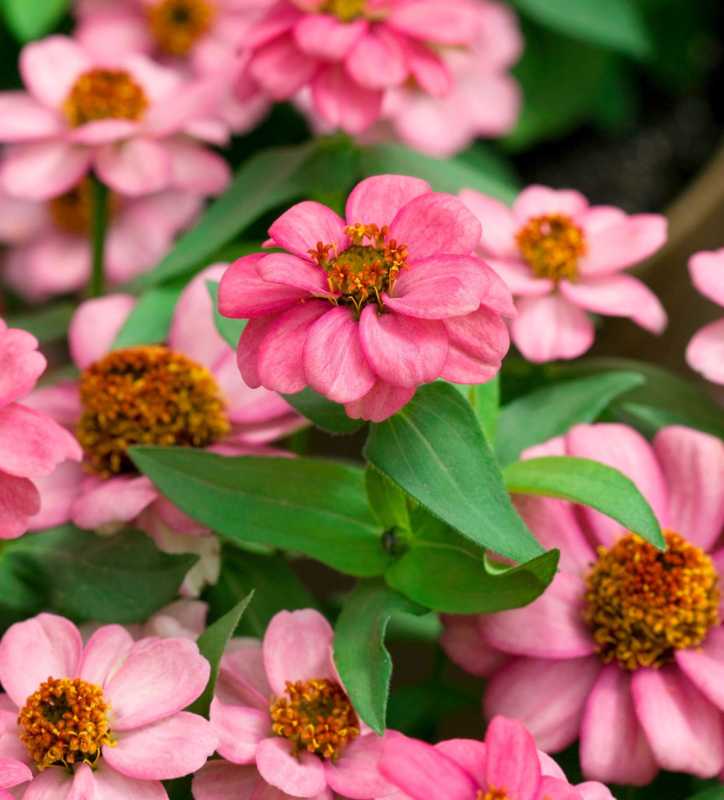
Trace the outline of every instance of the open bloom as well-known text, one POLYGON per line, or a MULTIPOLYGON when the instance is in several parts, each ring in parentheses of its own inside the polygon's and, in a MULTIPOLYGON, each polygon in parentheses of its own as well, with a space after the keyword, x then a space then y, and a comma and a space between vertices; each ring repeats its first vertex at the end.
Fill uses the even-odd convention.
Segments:
MULTIPOLYGON (((19 294, 32 301, 38 301, 54 295, 76 291, 86 286, 91 272, 91 248, 90 243, 91 209, 90 183, 84 180, 67 192, 47 201, 37 201, 0 194, 0 240, 11 247, 4 257, 3 279, 19 294)), ((169 249, 176 235, 193 221, 202 206, 201 196, 181 191, 167 191, 139 198, 130 198, 114 193, 109 196, 108 209, 110 218, 105 248, 105 273, 111 284, 125 282, 156 265, 169 249)))
POLYGON ((661 429, 650 446, 634 429, 614 424, 576 426, 564 437, 532 449, 527 455, 570 455, 602 461, 626 473, 649 501, 664 529, 668 549, 662 552, 598 512, 553 499, 519 496, 517 506, 541 544, 561 549, 561 570, 545 593, 526 608, 480 617, 476 626, 468 620, 447 620, 454 632, 444 646, 455 660, 480 672, 487 671, 482 659, 476 664, 475 653, 488 647, 507 659, 501 667, 489 658, 487 668, 494 670, 483 702, 487 715, 502 714, 520 719, 532 732, 543 749, 557 752, 579 738, 581 761, 586 776, 615 783, 648 784, 659 768, 711 778, 724 767, 724 735, 721 721, 724 708, 724 628, 721 624, 721 577, 724 566, 724 443, 712 436, 679 426, 661 429))
POLYGON ((177 778, 198 770, 215 750, 217 738, 209 722, 198 715, 182 711, 204 692, 211 670, 194 643, 186 639, 147 638, 136 643, 122 626, 102 626, 84 647, 79 630, 69 621, 56 615, 42 614, 10 627, 0 642, 0 681, 6 693, 0 705, 0 757, 20 760, 32 770, 32 781, 24 796, 62 800, 68 797, 145 798, 163 800, 167 795, 160 781, 177 778))
POLYGON ((269 227, 270 243, 288 252, 245 256, 233 264, 220 282, 219 303, 222 315, 251 319, 239 341, 238 363, 245 383, 291 394, 309 386, 336 402, 344 403, 349 416, 379 421, 390 416, 410 400, 418 386, 441 377, 459 383, 480 384, 496 374, 510 342, 502 315, 514 314, 510 294, 495 273, 472 252, 480 239, 479 223, 454 196, 432 192, 429 184, 416 178, 390 175, 368 178, 357 185, 346 202, 346 221, 324 205, 309 201, 294 205, 269 227))
POLYGON ((435 796, 441 800, 613 800, 613 796, 604 784, 588 782, 572 786, 559 766, 544 753, 537 750, 533 737, 520 722, 499 716, 491 721, 483 742, 465 739, 443 741, 433 746, 393 732, 386 737, 379 771, 410 800, 429 800, 431 786, 435 786, 435 796))
MULTIPOLYGON (((689 365, 714 383, 724 384, 724 317, 701 328, 689 342, 686 353, 686 358, 689 365)), ((717 304, 724 306, 724 249, 713 252, 701 252, 694 255, 689 262, 689 271, 695 287, 705 296, 717 304)))
POLYGON ((41 510, 42 501, 37 484, 57 468, 73 467, 71 462, 81 460, 81 450, 74 438, 47 414, 30 409, 22 402, 31 391, 46 367, 46 359, 37 349, 38 343, 35 337, 23 330, 11 329, 0 319, 0 540, 16 538, 25 533, 41 510))
POLYGON ((0 142, 11 144, 0 168, 0 188, 11 195, 44 200, 72 190, 91 169, 111 188, 126 195, 138 195, 170 189, 181 189, 204 195, 221 191, 228 179, 228 168, 224 160, 187 135, 189 125, 208 114, 218 101, 218 88, 213 81, 187 80, 175 71, 156 64, 140 53, 117 59, 93 53, 69 37, 55 36, 26 45, 20 56, 20 71, 28 92, 0 92, 0 142))
POLYGON ((359 719, 339 679, 332 658, 333 631, 328 622, 316 611, 308 609, 294 612, 280 612, 270 622, 262 642, 252 639, 235 639, 222 659, 219 682, 209 717, 219 737, 218 751, 224 760, 210 762, 193 779, 194 800, 226 800, 231 797, 270 796, 330 799, 332 793, 361 800, 388 795, 392 789, 376 770, 383 739, 370 731, 359 719))
POLYGON ((516 298, 518 313, 511 330, 513 341, 525 358, 534 362, 576 358, 590 348, 594 340, 594 325, 587 312, 629 318, 647 330, 660 334, 667 323, 666 315, 656 296, 639 280, 622 272, 656 252, 666 242, 667 224, 664 216, 651 214, 627 215, 619 209, 608 206, 590 206, 580 193, 570 190, 555 190, 540 186, 530 186, 520 193, 511 209, 495 199, 472 190, 465 190, 459 195, 481 222, 483 230, 480 253, 505 281, 516 298))

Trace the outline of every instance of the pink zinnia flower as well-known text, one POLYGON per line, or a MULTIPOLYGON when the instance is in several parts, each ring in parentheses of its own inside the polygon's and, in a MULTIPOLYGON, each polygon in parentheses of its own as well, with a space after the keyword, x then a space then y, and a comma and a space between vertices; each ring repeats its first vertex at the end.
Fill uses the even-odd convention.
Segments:
POLYGON ((373 733, 358 717, 341 683, 332 658, 333 630, 325 618, 313 609, 278 613, 270 622, 262 642, 252 639, 235 639, 222 659, 216 698, 212 702, 210 719, 219 737, 218 753, 226 760, 210 762, 194 779, 193 790, 195 800, 225 800, 237 796, 265 795, 273 787, 285 796, 330 799, 330 792, 358 800, 364 800, 388 794, 392 789, 377 771, 377 763, 384 738, 373 733))
POLYGON ((240 81, 240 92, 244 97, 250 87, 259 86, 276 100, 289 99, 305 86, 310 88, 314 109, 325 123, 353 134, 361 133, 380 117, 385 93, 410 81, 431 96, 444 96, 454 84, 454 77, 438 51, 442 47, 471 47, 478 39, 481 21, 476 4, 467 0, 391 0, 383 3, 378 0, 333 0, 329 2, 298 0, 279 0, 245 39, 250 56, 240 81))
POLYGON ((453 659, 479 673, 487 671, 483 660, 474 653, 492 648, 505 663, 488 661, 488 668, 495 670, 485 692, 484 712, 518 718, 532 731, 543 750, 560 751, 579 738, 583 774, 597 780, 642 785, 650 782, 659 768, 711 778, 724 767, 724 733, 721 720, 724 707, 724 629, 721 624, 721 578, 724 567, 724 443, 710 435, 678 426, 661 429, 650 446, 635 430, 619 424, 577 425, 566 436, 529 450, 527 455, 568 455, 594 459, 618 468, 632 479, 650 503, 665 530, 668 549, 663 553, 596 511, 557 500, 534 497, 516 497, 518 508, 542 545, 561 549, 561 570, 545 593, 528 607, 478 618, 477 628, 471 618, 446 623, 456 632, 443 643, 453 659))
MULTIPOLYGON (((714 383, 724 384, 724 318, 707 325, 700 329, 689 342, 686 353, 686 358, 689 365, 714 383)), ((724 306, 724 249, 713 252, 701 252, 694 255, 689 261, 689 269, 692 281, 699 292, 717 304, 724 306)))
MULTIPOLYGON (((91 222, 90 187, 87 181, 82 181, 78 186, 48 201, 29 200, 0 194, 0 241, 12 246, 4 257, 3 277, 6 283, 22 296, 32 301, 43 300, 53 295, 74 292, 86 286, 91 272, 90 226, 91 222)), ((193 221, 202 207, 202 197, 188 192, 168 191, 139 198, 131 198, 113 193, 109 200, 110 222, 107 233, 105 256, 105 275, 112 284, 125 282, 156 265, 168 251, 176 235, 193 221)))
POLYGON ((84 647, 79 630, 69 621, 56 615, 44 614, 11 626, 0 641, 0 681, 6 693, 0 706, 0 756, 21 760, 33 770, 34 777, 24 796, 62 800, 67 797, 166 798, 166 793, 160 781, 184 776, 198 770, 215 750, 217 738, 210 723, 198 715, 182 711, 204 692, 211 670, 194 643, 186 639, 147 638, 136 643, 121 625, 102 626, 84 647), (67 723, 62 727, 57 724, 63 718, 67 723))
POLYGON ((472 190, 464 190, 459 195, 481 222, 484 231, 479 251, 505 281, 517 300, 518 315, 512 325, 512 339, 525 358, 534 362, 576 358, 590 348, 594 339, 594 326, 588 312, 629 318, 642 327, 659 334, 666 325, 666 315, 656 296, 639 280, 621 272, 656 252, 666 241, 667 222, 663 216, 651 214, 627 215, 619 209, 608 206, 590 206, 580 193, 570 190, 555 190, 540 186, 530 186, 520 193, 511 209, 494 199, 472 190))
POLYGON ((220 284, 219 303, 223 315, 251 319, 239 342, 238 360, 242 376, 249 386, 262 386, 284 393, 295 393, 308 386, 346 407, 349 416, 379 421, 389 417, 411 399, 418 385, 442 378, 459 383, 478 384, 496 374, 510 342, 502 315, 514 314, 510 294, 493 270, 472 253, 480 237, 480 224, 456 197, 431 191, 429 184, 415 178, 391 175, 368 178, 357 185, 346 202, 346 221, 324 205, 309 201, 294 205, 270 226, 270 243, 289 252, 251 255, 234 262, 220 284))
POLYGON ((0 169, 0 188, 8 194, 42 200, 70 191, 92 168, 106 185, 123 194, 137 195, 170 189, 183 189, 199 194, 212 194, 222 189, 228 179, 227 162, 186 135, 189 125, 208 114, 218 101, 218 90, 213 81, 191 81, 137 53, 117 59, 93 54, 69 37, 55 36, 25 46, 20 57, 20 70, 28 92, 0 92, 0 141, 11 144, 0 169))
POLYGON ((73 467, 72 461, 79 461, 82 454, 76 440, 47 414, 30 409, 22 402, 31 391, 46 367, 46 358, 37 351, 38 343, 35 337, 23 330, 11 329, 0 318, 0 540, 17 538, 26 532, 41 510, 42 501, 37 484, 57 468, 73 467))
POLYGON ((537 749, 533 738, 523 725, 514 720, 499 716, 491 721, 483 742, 467 739, 455 739, 441 742, 434 746, 394 733, 387 735, 380 763, 380 772, 405 796, 413 800, 428 800, 432 787, 438 800, 613 800, 613 796, 604 785, 592 781, 572 786, 555 761, 537 749))

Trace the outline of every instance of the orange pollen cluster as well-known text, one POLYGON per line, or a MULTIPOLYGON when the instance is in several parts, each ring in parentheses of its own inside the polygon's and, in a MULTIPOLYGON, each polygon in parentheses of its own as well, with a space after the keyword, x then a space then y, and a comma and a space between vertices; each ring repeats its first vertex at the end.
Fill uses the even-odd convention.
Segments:
POLYGON ((230 429, 224 401, 214 376, 205 368, 184 355, 172 351, 162 346, 142 346, 114 351, 85 370, 80 379, 80 394, 83 410, 77 429, 77 437, 86 454, 86 463, 92 471, 104 477, 116 474, 134 472, 134 467, 127 454, 128 448, 134 445, 205 447, 221 439, 230 429))
POLYGON ((18 724, 21 730, 20 738, 39 770, 55 765, 70 767, 75 764, 84 763, 94 766, 100 757, 102 746, 113 746, 115 742, 111 734, 108 719, 110 708, 100 687, 80 679, 58 679, 48 678, 27 700, 18 717, 18 724))
POLYGON ((509 796, 505 790, 491 788, 484 792, 481 790, 477 792, 476 800, 510 800, 509 796))
POLYGON ((321 10, 335 17, 344 22, 349 22, 366 16, 366 0, 328 0, 324 4, 321 10))
POLYGON ((325 679, 315 679, 306 681, 286 682, 285 696, 275 699, 270 706, 273 733, 292 742, 294 755, 304 752, 314 753, 326 759, 336 760, 347 745, 360 734, 358 719, 347 696, 338 683, 325 679))
POLYGON ((319 242, 315 250, 309 251, 311 258, 326 271, 329 289, 340 296, 333 301, 353 306, 358 315, 366 303, 374 301, 381 310, 383 305, 381 293, 392 291, 400 271, 406 267, 408 253, 406 245, 400 245, 394 240, 388 240, 388 229, 371 224, 348 225, 345 231, 352 243, 347 249, 338 254, 334 245, 319 242))
POLYGON ((181 57, 187 55, 202 36, 206 34, 213 23, 216 13, 215 5, 209 0, 162 0, 149 7, 147 12, 149 28, 159 48, 169 55, 181 57))
POLYGON ((561 280, 575 281, 578 276, 578 261, 588 251, 583 231, 566 214, 545 214, 531 218, 516 234, 516 240, 521 256, 530 267, 536 277, 549 279, 557 282, 561 280))
POLYGON ((63 105, 65 115, 71 127, 78 127, 98 120, 113 119, 137 121, 142 118, 148 107, 148 100, 143 89, 126 70, 95 68, 84 73, 75 81, 63 105))
MULTIPOLYGON (((92 193, 90 181, 85 177, 77 186, 63 194, 50 200, 48 204, 48 211, 55 226, 62 232, 86 237, 90 232, 92 211, 92 193)), ((107 192, 107 209, 108 217, 112 218, 118 209, 118 197, 111 192, 107 192)))
POLYGON ((610 548, 600 547, 598 559, 587 574, 584 619, 591 630, 600 657, 606 664, 615 660, 625 669, 634 670, 640 667, 659 667, 671 661, 676 650, 696 647, 702 643, 710 629, 719 624, 719 602, 720 592, 717 572, 709 556, 675 532, 665 531, 667 550, 660 551, 635 534, 626 534, 610 548))

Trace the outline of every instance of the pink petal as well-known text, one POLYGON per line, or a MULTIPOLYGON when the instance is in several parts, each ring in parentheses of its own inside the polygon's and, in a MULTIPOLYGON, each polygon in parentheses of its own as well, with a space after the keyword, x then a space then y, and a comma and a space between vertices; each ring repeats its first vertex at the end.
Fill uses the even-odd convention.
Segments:
POLYGON ((73 788, 73 778, 63 767, 51 767, 34 777, 22 796, 24 800, 91 800, 91 798, 74 795, 73 788))
POLYGON ((315 755, 305 752, 296 757, 291 754, 291 743, 282 738, 267 738, 260 743, 257 752, 257 768, 261 776, 266 782, 288 794, 292 794, 296 797, 313 797, 321 793, 326 788, 326 779, 322 761, 315 755))
POLYGON ((197 645, 192 640, 177 639, 142 640, 136 644, 118 671, 114 674, 105 688, 105 694, 114 711, 114 731, 129 731, 170 716, 191 704, 204 690, 209 680, 210 668, 208 661, 200 655, 197 645))
POLYGON ((275 100, 279 101, 289 98, 312 79, 317 69, 317 61, 303 52, 297 45, 291 35, 283 35, 262 46, 254 52, 249 66, 250 74, 263 90, 275 100))
POLYGON ((621 274, 593 279, 586 279, 578 283, 561 282, 560 287, 561 294, 573 304, 599 314, 631 318, 634 322, 649 331, 660 335, 667 323, 666 313, 655 294, 639 280, 628 275, 621 274))
POLYGON ((79 290, 87 284, 91 269, 91 250, 88 242, 81 237, 73 236, 54 231, 32 242, 25 251, 28 261, 23 265, 22 290, 30 293, 30 297, 36 296, 45 297, 49 295, 67 293, 79 290))
POLYGON ((431 192, 420 196, 412 200, 400 209, 390 226, 390 237, 408 248, 410 266, 414 268, 414 262, 435 255, 469 255, 476 249, 480 241, 481 231, 480 223, 458 198, 447 194, 431 192))
POLYGON ((447 358, 441 374, 448 380, 452 380, 453 373, 457 374, 463 384, 467 382, 465 372, 471 372, 473 376, 486 376, 485 381, 499 370, 502 359, 509 347, 509 336, 507 327, 499 315, 482 306, 479 310, 463 317, 457 317, 443 320, 449 341, 449 349, 447 358))
POLYGON ((276 253, 264 256, 257 264, 257 272, 262 279, 273 284, 279 284, 301 290, 305 293, 320 295, 328 294, 329 290, 324 270, 320 267, 305 259, 285 253, 276 253))
POLYGON ((267 711, 272 693, 268 683, 264 666, 262 644, 254 639, 234 639, 228 646, 222 659, 219 682, 217 686, 217 694, 223 702, 244 705, 267 711), (226 686, 225 694, 219 691, 226 686))
POLYGON ((10 759, 0 757, 0 787, 6 788, 10 788, 31 780, 33 776, 31 771, 24 763, 10 759))
POLYGON ((488 682, 484 698, 484 710, 486 717, 498 715, 520 720, 535 738, 538 746, 544 750, 555 752, 566 748, 578 738, 584 707, 601 668, 601 663, 597 656, 563 660, 526 658, 517 658, 500 669, 488 682))
POLYGON ((93 771, 93 776, 96 792, 90 800, 130 800, 168 800, 168 796, 162 784, 158 781, 138 780, 125 776, 106 766, 101 762, 100 766, 93 771))
POLYGON ((601 783, 593 781, 587 781, 576 785, 576 789, 580 796, 581 800, 616 800, 608 788, 608 787, 601 783))
POLYGON ((125 776, 142 780, 169 780, 193 773, 202 767, 216 748, 217 738, 210 723, 198 715, 186 712, 180 712, 150 725, 119 733, 116 746, 103 748, 103 758, 108 765, 125 776))
POLYGON ((520 722, 497 716, 491 722, 487 730, 485 739, 486 749, 486 766, 485 771, 488 787, 499 787, 514 797, 524 800, 536 798, 541 778, 541 772, 535 742, 530 734, 520 722))
POLYGON ((332 245, 339 253, 348 247, 348 240, 345 230, 345 222, 334 212, 323 204, 313 201, 304 201, 293 206, 276 220, 269 229, 269 234, 277 246, 308 260, 310 251, 314 251, 319 243, 332 245))
POLYGON ((469 615, 443 615, 444 628, 439 641, 448 658, 468 673, 481 677, 487 677, 505 662, 506 657, 491 647, 482 637, 477 616, 469 615))
POLYGON ((357 738, 346 747, 339 760, 325 762, 326 779, 329 786, 336 794, 355 800, 365 800, 372 797, 381 797, 389 794, 395 789, 382 776, 378 768, 383 746, 383 737, 372 733, 368 733, 357 738))
POLYGON ((664 216, 655 214, 639 214, 631 216, 624 215, 617 222, 609 217, 609 224, 595 224, 591 229, 586 225, 587 218, 596 211, 595 206, 577 220, 585 232, 587 252, 580 262, 581 273, 586 276, 604 274, 626 268, 638 263, 649 257, 665 244, 667 237, 667 221, 664 216))
POLYGON ((595 644, 582 618, 584 587, 582 579, 567 573, 558 573, 549 587, 537 600, 523 608, 493 614, 480 618, 485 639, 497 648, 512 654, 554 659, 578 658, 595 652, 595 644))
POLYGON ((503 259, 516 257, 518 253, 515 237, 518 227, 511 211, 507 206, 495 199, 474 190, 464 189, 458 195, 466 206, 478 219, 482 227, 481 250, 483 254, 497 257, 503 259))
POLYGON ((78 144, 93 146, 113 143, 132 136, 138 129, 138 124, 129 120, 111 119, 104 119, 82 125, 74 130, 68 135, 68 141, 78 144))
POLYGON ((157 492, 148 478, 144 476, 136 477, 120 476, 105 480, 88 481, 71 507, 72 520, 78 527, 89 530, 93 530, 105 525, 123 522, 131 522, 158 497, 157 492))
POLYGON ((535 363, 540 363, 560 359, 570 359, 578 357, 592 346, 594 338, 594 327, 588 315, 559 295, 551 295, 546 297, 533 297, 521 299, 518 304, 518 315, 512 322, 512 335, 513 341, 526 359, 535 363))
POLYGON ((9 475, 0 470, 0 540, 17 538, 26 533, 31 525, 31 519, 41 511, 41 497, 35 485, 26 478, 9 475))
POLYGON ((12 625, 6 632, 0 642, 0 681, 9 698, 20 708, 48 677, 60 678, 77 676, 82 650, 82 639, 76 626, 65 618, 50 614, 44 613, 31 619, 12 625))
POLYGON ((73 360, 80 369, 84 369, 105 356, 113 349, 113 343, 136 304, 136 299, 130 295, 116 294, 83 302, 77 309, 69 326, 69 346, 73 360))
POLYGON ((348 224, 375 224, 380 227, 390 225, 400 209, 415 198, 433 191, 426 181, 412 177, 396 175, 376 175, 360 181, 351 192, 346 202, 345 215, 348 224))
POLYGON ((332 127, 341 129, 351 135, 358 135, 367 130, 380 116, 382 109, 383 91, 367 88, 355 83, 351 76, 341 66, 331 65, 319 70, 311 85, 315 108, 325 123, 332 127))
POLYGON ((37 350, 38 342, 36 338, 25 331, 17 329, 0 329, 0 407, 4 406, 25 396, 34 388, 36 382, 47 366, 47 362, 44 356, 37 350))
POLYGON ((261 710, 232 705, 226 705, 217 698, 211 704, 210 720, 219 738, 217 749, 221 756, 236 764, 255 764, 256 751, 259 743, 271 735, 271 721, 268 710, 261 710))
POLYGON ((724 710, 724 629, 720 625, 710 631, 702 645, 695 649, 678 650, 675 654, 676 663, 689 680, 706 696, 708 700, 722 710, 724 710))
POLYGON ((197 800, 228 800, 232 798, 236 800, 252 800, 252 794, 261 780, 255 767, 238 766, 221 760, 210 761, 198 772, 194 776, 192 786, 193 797, 197 800))
POLYGON ((23 405, 35 410, 40 413, 49 415, 60 424, 67 428, 71 428, 75 426, 81 413, 81 408, 77 381, 60 381, 55 384, 39 388, 23 400, 23 405))
POLYGON ((703 327, 691 338, 686 350, 686 360, 690 367, 700 373, 708 380, 718 384, 724 383, 724 318, 703 327))
POLYGON ((301 3, 298 7, 284 0, 272 4, 264 17, 256 23, 248 33, 246 39, 247 47, 255 49, 287 32, 303 17, 301 8, 308 12, 314 11, 313 6, 309 8, 301 3))
POLYGON ((477 30, 477 12, 474 5, 463 3, 445 3, 438 0, 421 0, 415 3, 403 3, 395 5, 388 19, 388 24, 396 30, 426 42, 431 42, 449 45, 467 44, 474 40, 477 30))
POLYGON ((95 167, 101 180, 111 188, 123 194, 136 196, 162 190, 168 187, 172 179, 171 160, 168 152, 160 142, 138 137, 122 143, 106 145, 98 149, 95 159, 95 167))
POLYGON ((7 244, 16 244, 21 245, 43 233, 48 227, 47 211, 44 205, 30 200, 13 197, 0 193, 0 239, 7 244))
POLYGON ((486 744, 480 741, 468 739, 452 739, 441 741, 434 745, 435 749, 457 764, 480 786, 485 786, 486 744))
POLYGON ((74 36, 86 50, 100 57, 106 56, 115 60, 123 58, 128 52, 148 52, 154 47, 151 33, 142 15, 135 15, 130 7, 114 9, 107 3, 90 0, 87 16, 84 12, 82 3, 76 12, 79 19, 74 36))
POLYGON ((231 171, 226 161, 217 153, 195 142, 184 139, 178 139, 171 142, 165 143, 167 153, 170 158, 171 182, 173 188, 201 195, 217 195, 225 190, 231 179, 231 171))
POLYGON ((348 73, 360 85, 370 89, 385 89, 402 84, 409 75, 404 52, 397 39, 383 28, 374 28, 360 38, 349 51, 345 64, 348 73))
POLYGON ((329 14, 307 14, 294 26, 294 36, 296 43, 302 51, 308 55, 327 61, 341 61, 368 28, 368 23, 362 19, 344 23, 329 14))
POLYGON ((258 273, 258 264, 267 256, 262 253, 255 253, 238 259, 227 269, 220 281, 218 295, 219 311, 224 316, 235 318, 255 318, 290 308, 306 295, 306 291, 286 285, 266 282, 258 273))
POLYGON ((513 257, 507 260, 487 256, 486 261, 496 272, 515 296, 526 297, 537 297, 550 294, 554 288, 553 282, 548 279, 534 277, 530 267, 513 257))
POLYGON ((584 775, 589 779, 640 786, 648 784, 658 772, 658 766, 644 733, 638 721, 631 696, 630 675, 616 664, 611 664, 603 668, 589 697, 584 713, 580 738, 580 758, 584 775))
POLYGON ((524 225, 533 217, 545 214, 558 213, 564 214, 574 218, 588 210, 588 203, 584 196, 575 190, 555 190, 541 185, 532 185, 523 190, 518 196, 513 205, 513 213, 519 225, 524 225))
POLYGON ((577 788, 573 786, 566 780, 545 776, 541 781, 538 797, 541 800, 581 800, 581 796, 577 788))
POLYGON ((645 733, 657 762, 662 768, 672 771, 681 771, 707 778, 718 774, 724 766, 724 731, 721 720, 721 711, 710 703, 692 683, 673 665, 658 669, 639 669, 633 675, 631 682, 631 691, 638 719, 645 733))
POLYGON ((70 521, 72 505, 81 489, 86 473, 81 463, 66 461, 57 466, 54 471, 47 476, 34 479, 35 486, 40 495, 41 508, 30 520, 29 529, 33 531, 41 531, 70 521))
POLYGON ((724 249, 713 252, 700 252, 691 257, 689 261, 689 270, 693 284, 703 295, 718 304, 724 306, 724 249))
POLYGON ((91 163, 91 155, 86 148, 68 144, 62 141, 51 140, 29 144, 15 145, 8 149, 0 167, 0 187, 9 194, 36 200, 46 200, 66 192, 73 188, 89 170, 91 163))
POLYGON ((91 637, 85 647, 78 672, 82 679, 99 686, 104 687, 124 663, 132 649, 134 644, 133 638, 124 627, 117 625, 107 625, 98 629, 91 637))
POLYGON ((20 58, 20 70, 24 83, 36 99, 45 106, 60 107, 70 91, 74 83, 81 73, 90 69, 93 65, 89 57, 74 40, 66 36, 55 35, 32 43, 23 48, 20 58))
MULTIPOLYGON (((444 380, 465 385, 475 385, 486 382, 495 376, 500 368, 500 363, 492 364, 482 363, 465 351, 452 344, 450 344, 446 360, 439 377, 444 380)), ((507 328, 505 331, 507 345, 507 328)), ((504 330, 504 323, 500 324, 504 330)))
POLYGON ((381 422, 391 416, 408 403, 415 393, 415 389, 394 386, 379 380, 372 389, 364 397, 346 404, 345 411, 350 418, 368 420, 374 422, 381 422))
POLYGON ((0 141, 7 142, 25 142, 34 140, 47 139, 61 133, 64 127, 61 118, 58 113, 37 102, 34 98, 23 92, 0 92, 0 141))
POLYGON ((278 315, 273 315, 249 320, 239 340, 237 351, 237 364, 242 378, 246 385, 255 389, 261 387, 261 380, 258 368, 259 349, 269 331, 273 329, 278 320, 278 315))
POLYGON ((453 76, 443 60, 435 51, 423 43, 400 35, 400 42, 404 47, 409 70, 417 83, 423 91, 431 95, 436 99, 443 97, 450 92, 453 81, 453 76))

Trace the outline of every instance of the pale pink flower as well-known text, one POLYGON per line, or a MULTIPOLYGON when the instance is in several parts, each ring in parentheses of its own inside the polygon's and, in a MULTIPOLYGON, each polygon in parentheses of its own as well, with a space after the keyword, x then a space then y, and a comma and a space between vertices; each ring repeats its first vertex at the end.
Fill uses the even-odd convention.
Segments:
POLYGON ((0 800, 15 800, 14 795, 7 790, 19 786, 32 780, 33 775, 28 766, 21 761, 11 758, 0 757, 0 800))
MULTIPOLYGON (((686 358, 689 365, 713 383, 724 384, 724 318, 707 325, 700 329, 689 342, 686 352, 686 358)), ((719 305, 724 306, 724 249, 712 252, 699 252, 689 259, 689 269, 692 281, 697 289, 706 297, 719 305)))
POLYGON ((177 71, 158 65, 140 53, 117 58, 92 53, 71 38, 59 35, 26 45, 20 56, 20 72, 28 92, 0 92, 0 141, 10 144, 0 170, 0 188, 7 194, 42 200, 67 192, 92 170, 112 189, 126 195, 140 195, 169 189, 184 190, 203 195, 216 193, 225 187, 230 173, 224 160, 188 135, 190 124, 207 116, 219 101, 219 88, 213 80, 186 80, 177 71))
MULTIPOLYGON (((206 627, 206 622, 208 607, 206 603, 198 600, 184 598, 173 602, 163 607, 153 614, 144 624, 129 624, 124 626, 134 640, 151 637, 168 638, 185 638, 196 641, 206 627)), ((86 623, 80 627, 84 642, 102 626, 97 623, 86 623)))
POLYGON ((429 800, 431 786, 435 787, 435 797, 441 800, 475 800, 481 798, 508 800, 615 800, 608 788, 601 783, 587 782, 574 786, 569 783, 563 771, 553 759, 537 749, 533 737, 520 722, 497 715, 489 724, 484 741, 457 739, 443 741, 433 746, 397 733, 386 736, 379 770, 400 792, 394 796, 395 800, 429 800))
POLYGON ((304 87, 309 87, 315 113, 325 123, 353 134, 360 134, 381 117, 385 93, 412 81, 423 92, 439 98, 451 91, 455 78, 438 51, 442 48, 470 48, 478 41, 481 20, 476 3, 465 0, 388 0, 336 0, 326 3, 319 0, 279 0, 250 32, 245 41, 250 54, 239 83, 240 96, 259 86, 275 100, 291 99, 304 87))
POLYGON ((492 671, 483 703, 487 716, 502 714, 522 720, 546 751, 559 751, 579 738, 583 773, 594 780, 641 785, 649 783, 660 768, 710 778, 724 767, 724 629, 721 625, 721 577, 724 570, 724 443, 711 435, 678 426, 661 429, 650 446, 637 431, 619 424, 576 425, 567 435, 531 449, 525 456, 568 455, 593 459, 611 465, 630 477, 648 500, 664 529, 669 549, 664 553, 625 531, 615 521, 591 509, 548 498, 517 496, 517 507, 543 547, 561 550, 560 571, 543 595, 526 608, 480 617, 476 628, 471 618, 449 618, 445 648, 455 661, 479 674, 492 671), (480 655, 486 649, 495 651, 498 657, 480 655))
POLYGON ((622 272, 656 252, 666 242, 667 224, 664 216, 651 214, 628 215, 612 206, 591 206, 580 193, 570 190, 556 190, 534 185, 522 190, 511 209, 495 199, 472 190, 461 191, 460 197, 479 219, 483 229, 480 253, 505 281, 516 298, 518 314, 511 328, 512 340, 525 358, 534 362, 576 358, 590 348, 594 340, 594 324, 588 313, 626 317, 652 333, 661 333, 667 321, 665 312, 655 295, 639 280, 622 272))
POLYGON ((210 668, 195 644, 187 639, 146 638, 136 643, 125 629, 116 625, 102 626, 84 647, 80 633, 74 624, 58 615, 43 614, 10 627, 0 642, 0 681, 6 693, 0 709, 0 757, 21 760, 33 770, 33 779, 23 797, 62 800, 68 797, 138 798, 161 800, 167 795, 160 781, 181 777, 200 769, 216 748, 217 738, 208 720, 183 710, 201 695, 209 680, 210 668), (54 725, 63 713, 68 721, 64 730, 54 725), (71 702, 77 710, 75 718, 67 711, 71 702))
MULTIPOLYGON (((77 291, 86 286, 91 272, 90 219, 90 201, 89 184, 85 180, 66 193, 45 202, 0 194, 0 240, 10 246, 4 257, 3 280, 20 295, 31 301, 41 301, 53 295, 77 291)), ((200 196, 185 191, 168 191, 134 199, 113 193, 109 203, 110 221, 107 231, 105 255, 105 274, 111 285, 126 282, 156 265, 169 250, 177 234, 190 225, 200 211, 203 201, 200 196)))
POLYGON ((41 511, 42 501, 38 486, 57 468, 73 467, 73 461, 79 461, 82 455, 80 448, 74 438, 47 414, 29 408, 23 403, 47 365, 46 359, 37 349, 38 343, 35 337, 23 330, 11 329, 0 318, 0 540, 16 538, 24 534, 41 511))
POLYGON ((288 252, 250 255, 235 262, 220 281, 219 304, 222 315, 251 319, 239 341, 238 360, 242 376, 249 386, 262 386, 283 393, 295 393, 308 386, 344 406, 350 417, 381 421, 409 402, 418 386, 442 378, 459 383, 478 384, 496 374, 510 342, 502 315, 514 314, 511 295, 492 269, 473 253, 480 236, 480 224, 456 197, 431 191, 429 184, 416 178, 391 175, 368 178, 357 185, 346 202, 346 221, 324 205, 309 201, 297 204, 276 220, 269 229, 270 243, 288 252))
POLYGON ((384 738, 371 732, 358 717, 342 686, 332 658, 333 630, 324 617, 313 609, 280 612, 271 620, 262 642, 252 639, 235 639, 222 660, 216 696, 212 703, 210 719, 219 737, 218 752, 225 760, 209 762, 193 779, 194 800, 227 800, 232 797, 267 796, 316 798, 332 800, 332 793, 357 800, 364 800, 389 794, 392 788, 376 770, 384 738), (336 719, 332 732, 318 722, 320 714, 336 719))

